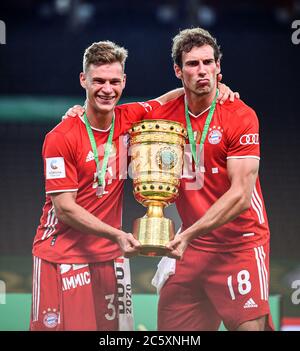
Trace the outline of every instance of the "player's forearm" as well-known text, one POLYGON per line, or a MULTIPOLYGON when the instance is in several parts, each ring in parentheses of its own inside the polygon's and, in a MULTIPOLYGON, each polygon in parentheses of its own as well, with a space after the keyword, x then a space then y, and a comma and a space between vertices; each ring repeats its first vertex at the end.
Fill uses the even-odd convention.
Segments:
POLYGON ((117 241, 117 239, 120 235, 125 234, 121 231, 105 223, 83 208, 76 203, 72 203, 64 206, 59 207, 55 206, 55 211, 58 218, 61 222, 83 233, 89 234, 93 234, 102 237, 106 237, 114 241, 117 241))
POLYGON ((250 199, 245 192, 234 189, 229 189, 226 193, 213 204, 204 215, 204 216, 197 221, 191 226, 181 233, 181 235, 184 235, 189 242, 199 236, 203 236, 207 233, 233 220, 244 211, 249 208, 250 204, 250 199))
POLYGON ((182 88, 179 88, 172 90, 162 95, 155 99, 157 100, 162 104, 164 104, 171 100, 172 100, 180 96, 184 93, 184 89, 182 88))

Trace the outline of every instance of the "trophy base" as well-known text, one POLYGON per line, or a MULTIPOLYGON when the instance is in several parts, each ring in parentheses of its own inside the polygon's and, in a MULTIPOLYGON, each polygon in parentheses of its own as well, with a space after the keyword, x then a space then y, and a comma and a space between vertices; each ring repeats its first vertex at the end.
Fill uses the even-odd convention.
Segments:
POLYGON ((165 256, 167 252, 166 244, 174 238, 174 226, 173 221, 169 219, 164 217, 144 217, 135 220, 133 228, 133 234, 136 239, 140 241, 141 245, 140 255, 152 257, 155 256, 165 256))

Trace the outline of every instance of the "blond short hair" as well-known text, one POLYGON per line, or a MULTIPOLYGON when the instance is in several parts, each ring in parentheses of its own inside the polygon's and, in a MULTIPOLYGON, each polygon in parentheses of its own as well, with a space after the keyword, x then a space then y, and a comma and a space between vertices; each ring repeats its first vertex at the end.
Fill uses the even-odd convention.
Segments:
POLYGON ((221 59, 222 54, 215 38, 207 31, 202 28, 196 28, 186 29, 181 31, 173 38, 172 53, 172 57, 175 64, 182 68, 182 53, 185 52, 187 53, 191 51, 193 47, 200 47, 204 45, 210 45, 214 50, 214 57, 216 61, 221 59))
POLYGON ((101 41, 99 42, 95 42, 86 49, 84 53, 83 60, 83 72, 86 72, 91 64, 98 65, 107 64, 119 62, 122 66, 124 72, 125 67, 125 63, 128 56, 128 51, 124 48, 119 46, 113 42, 109 41, 101 41))

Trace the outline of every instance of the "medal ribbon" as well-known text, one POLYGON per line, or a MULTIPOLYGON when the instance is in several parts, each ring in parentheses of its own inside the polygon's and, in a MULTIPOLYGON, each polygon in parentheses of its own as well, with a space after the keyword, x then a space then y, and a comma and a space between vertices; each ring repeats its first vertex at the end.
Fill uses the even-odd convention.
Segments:
MULTIPOLYGON (((198 168, 200 160, 197 154, 196 147, 196 142, 195 142, 193 130, 191 124, 190 118, 189 116, 188 105, 185 96, 185 113, 189 142, 191 146, 191 150, 193 158, 195 163, 195 167, 198 168)), ((217 88, 216 94, 213 101, 209 111, 209 113, 205 121, 203 131, 200 142, 200 150, 199 155, 200 155, 204 144, 213 115, 215 110, 216 105, 216 101, 218 94, 218 90, 217 88)))
POLYGON ((94 157, 95 160, 98 178, 98 186, 100 187, 104 185, 105 177, 105 175, 107 167, 109 155, 111 151, 112 145, 112 141, 114 130, 115 115, 113 112, 113 115, 111 127, 107 142, 105 146, 103 162, 101 170, 100 169, 99 159, 97 147, 94 135, 90 124, 87 117, 86 112, 84 114, 84 119, 91 146, 93 151, 94 157))

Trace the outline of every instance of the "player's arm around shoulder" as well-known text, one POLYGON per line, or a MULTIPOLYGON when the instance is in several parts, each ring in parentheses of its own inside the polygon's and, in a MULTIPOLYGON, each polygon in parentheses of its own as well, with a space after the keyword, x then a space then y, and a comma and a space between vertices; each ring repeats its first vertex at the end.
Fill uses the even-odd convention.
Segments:
POLYGON ((157 101, 162 105, 166 104, 167 103, 172 100, 177 98, 184 94, 184 89, 182 88, 177 88, 172 90, 171 90, 156 98, 154 99, 157 101))
POLYGON ((74 105, 74 106, 68 109, 62 117, 62 120, 64 120, 70 117, 82 117, 84 113, 85 110, 83 106, 79 105, 74 105))

